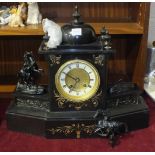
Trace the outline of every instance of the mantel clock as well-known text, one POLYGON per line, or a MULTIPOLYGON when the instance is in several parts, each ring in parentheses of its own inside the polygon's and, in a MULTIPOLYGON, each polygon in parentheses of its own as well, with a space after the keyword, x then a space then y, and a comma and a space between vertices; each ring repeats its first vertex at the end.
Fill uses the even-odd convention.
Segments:
POLYGON ((51 106, 51 110, 95 110, 99 108, 105 108, 106 106, 105 100, 107 87, 107 63, 109 55, 115 51, 111 47, 111 37, 106 29, 102 27, 100 37, 96 37, 95 31, 90 25, 86 24, 80 19, 80 15, 77 7, 73 15, 74 19, 71 23, 66 25, 62 26, 63 39, 63 43, 55 49, 48 49, 44 46, 46 41, 46 39, 39 50, 39 53, 44 55, 49 65, 49 70, 50 74, 49 81, 49 90, 53 104, 51 106))
POLYGON ((96 35, 95 30, 90 25, 86 24, 82 21, 77 7, 75 7, 75 11, 73 14, 73 20, 70 24, 66 24, 61 27, 62 33, 62 43, 56 48, 47 48, 48 35, 45 35, 37 53, 43 56, 48 64, 49 79, 47 85, 43 86, 37 85, 35 81, 39 76, 41 72, 31 52, 27 52, 24 56, 24 63, 23 67, 18 74, 19 78, 13 100, 7 112, 7 124, 9 129, 44 136, 50 138, 66 138, 95 137, 97 136, 108 137, 114 145, 115 136, 127 130, 125 129, 132 130, 143 128, 148 126, 148 108, 143 99, 140 95, 140 91, 136 85, 131 82, 120 82, 109 85, 108 80, 108 61, 111 55, 115 53, 115 51, 112 47, 111 37, 108 31, 105 27, 102 27, 99 35, 96 35))

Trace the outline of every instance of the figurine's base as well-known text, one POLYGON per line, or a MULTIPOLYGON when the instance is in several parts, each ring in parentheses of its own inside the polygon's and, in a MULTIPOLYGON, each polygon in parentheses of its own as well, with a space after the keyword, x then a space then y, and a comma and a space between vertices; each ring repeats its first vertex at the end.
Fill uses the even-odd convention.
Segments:
POLYGON ((40 95, 45 93, 45 90, 43 86, 31 85, 33 86, 28 86, 25 84, 19 84, 18 82, 16 89, 17 92, 28 94, 33 95, 40 95))
MULTIPOLYGON (((24 108, 26 107, 18 106, 13 102, 8 109, 7 114, 7 125, 10 130, 16 131, 33 134, 47 137, 48 138, 69 138, 92 137, 97 137, 97 136, 94 132, 98 120, 93 117, 95 115, 96 111, 83 111, 55 112, 50 112, 43 110, 38 110, 34 108, 30 107, 24 108)), ((114 107, 108 108, 108 111, 110 111, 109 116, 111 120, 115 120, 126 123, 128 126, 128 130, 130 131, 143 128, 148 127, 149 116, 148 112, 149 110, 142 97, 137 98, 139 99, 137 104, 126 104, 114 107)))

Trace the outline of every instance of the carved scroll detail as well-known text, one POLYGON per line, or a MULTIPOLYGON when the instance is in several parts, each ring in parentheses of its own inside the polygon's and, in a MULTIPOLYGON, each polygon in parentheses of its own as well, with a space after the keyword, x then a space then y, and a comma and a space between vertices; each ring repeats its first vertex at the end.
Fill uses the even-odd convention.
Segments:
POLYGON ((76 134, 76 138, 80 138, 81 134, 82 133, 89 134, 87 135, 92 135, 94 133, 96 126, 94 125, 86 125, 82 123, 83 124, 78 123, 76 124, 74 124, 62 126, 49 129, 47 130, 53 135, 58 134, 62 134, 66 136, 70 135, 74 133, 76 134))
POLYGON ((52 67, 54 64, 60 64, 61 60, 61 55, 57 56, 53 55, 49 55, 50 63, 52 67))
POLYGON ((102 66, 104 65, 105 60, 105 56, 101 54, 97 56, 93 55, 93 56, 95 63, 96 64, 102 66))

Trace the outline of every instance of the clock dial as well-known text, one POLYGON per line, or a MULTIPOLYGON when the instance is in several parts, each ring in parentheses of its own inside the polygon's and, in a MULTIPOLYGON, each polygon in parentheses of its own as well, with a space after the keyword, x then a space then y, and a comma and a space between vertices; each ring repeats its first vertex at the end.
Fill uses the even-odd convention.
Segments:
POLYGON ((79 102, 87 100, 91 98, 97 91, 99 87, 100 82, 100 78, 98 72, 94 66, 90 63, 86 61, 82 60, 72 60, 63 64, 59 69, 56 74, 55 79, 56 88, 60 94, 61 95, 68 100, 76 102, 79 102))

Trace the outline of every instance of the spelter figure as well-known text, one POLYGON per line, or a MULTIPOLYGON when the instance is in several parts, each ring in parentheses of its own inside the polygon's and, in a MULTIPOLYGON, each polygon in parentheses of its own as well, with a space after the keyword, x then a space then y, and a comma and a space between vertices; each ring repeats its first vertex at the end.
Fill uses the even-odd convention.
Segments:
POLYGON ((126 130, 128 129, 126 124, 121 122, 116 121, 108 120, 108 117, 106 116, 104 116, 104 119, 98 121, 97 127, 96 128, 95 133, 102 137, 105 137, 109 139, 110 143, 112 146, 113 147, 116 143, 118 136, 128 131, 126 130))
POLYGON ((38 86, 36 82, 36 81, 41 75, 42 69, 39 69, 37 64, 33 56, 32 52, 26 52, 24 55, 24 63, 22 69, 19 71, 18 76, 19 80, 18 81, 16 90, 24 93, 31 94, 42 94, 44 92, 44 88, 42 86, 38 86))

